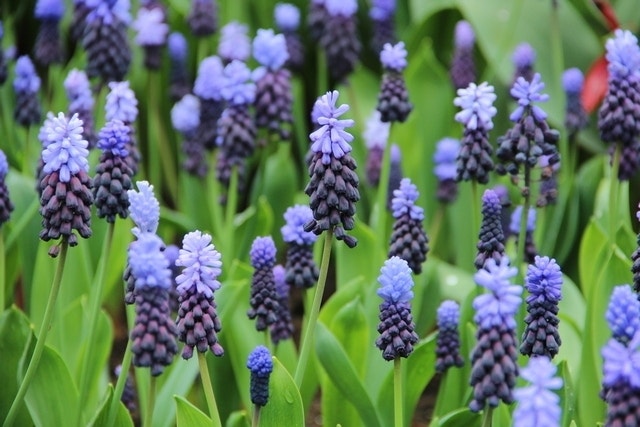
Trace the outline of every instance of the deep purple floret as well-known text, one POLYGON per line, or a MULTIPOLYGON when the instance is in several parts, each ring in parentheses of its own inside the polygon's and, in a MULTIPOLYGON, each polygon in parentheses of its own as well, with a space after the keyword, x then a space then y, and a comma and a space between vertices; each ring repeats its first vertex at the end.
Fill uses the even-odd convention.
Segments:
POLYGON ((82 110, 92 111, 94 104, 94 100, 90 85, 89 79, 83 70, 72 69, 67 76, 64 82, 64 85, 69 102, 69 111, 84 111, 82 110))
POLYGON ((253 55, 259 64, 273 71, 281 69, 289 58, 289 54, 287 48, 286 40, 283 34, 275 34, 273 30, 269 29, 258 29, 257 34, 253 41, 253 55))
POLYGON ((527 81, 523 77, 519 77, 509 93, 518 101, 518 106, 514 112, 510 115, 510 120, 515 122, 521 119, 528 107, 536 121, 541 122, 545 120, 548 115, 541 108, 533 104, 533 102, 546 102, 550 97, 546 94, 539 93, 544 89, 545 85, 542 81, 539 73, 535 73, 531 82, 527 81))
POLYGON ((226 61, 230 62, 233 60, 246 61, 249 59, 251 52, 251 41, 248 35, 248 27, 245 25, 235 21, 232 21, 225 25, 221 30, 221 36, 218 48, 218 55, 226 61))
POLYGON ((233 105, 252 104, 255 98, 256 86, 252 79, 251 71, 244 62, 235 60, 224 67, 223 71, 222 86, 220 92, 223 99, 233 105))
POLYGON ((200 123, 200 103, 199 98, 191 94, 186 94, 182 99, 175 104, 171 110, 171 118, 173 127, 180 132, 184 134, 188 134, 195 131, 198 127, 200 123))
POLYGON ((614 33, 614 37, 607 40, 605 46, 607 51, 605 56, 608 62, 608 69, 610 74, 609 78, 618 80, 627 78, 630 75, 638 75, 640 72, 640 49, 637 38, 628 30, 617 29, 614 33))
POLYGON ((139 191, 131 190, 127 191, 130 204, 129 209, 130 216, 137 228, 133 230, 134 234, 144 233, 146 232, 155 233, 159 224, 160 208, 159 203, 153 192, 153 186, 146 181, 139 181, 135 183, 139 191))
POLYGON ((352 17, 357 11, 358 5, 356 0, 324 0, 324 4, 325 8, 330 15, 334 17, 337 16, 352 17))
POLYGON ((376 293, 388 303, 406 303, 410 302, 414 295, 412 289, 414 285, 410 269, 406 261, 396 256, 386 260, 380 271, 380 275, 377 279, 381 286, 376 293))
MULTIPOLYGON (((515 235, 518 235, 520 230, 520 223, 522 215, 522 205, 518 205, 512 212, 509 227, 509 231, 515 235)), ((531 232, 535 230, 536 216, 536 209, 530 206, 527 218, 526 232, 531 232)))
POLYGON ((289 3, 277 3, 274 9, 274 17, 276 26, 279 30, 287 32, 292 32, 298 29, 300 22, 300 11, 296 5, 289 3))
POLYGON ((39 0, 36 2, 34 14, 37 20, 46 20, 59 21, 64 14, 65 6, 63 0, 39 0))
POLYGON ((460 141, 454 138, 447 137, 442 139, 437 143, 433 158, 434 163, 435 165, 434 172, 439 181, 456 179, 457 173, 457 167, 456 162, 460 149, 460 141))
POLYGON ((40 79, 31 60, 28 56, 24 55, 17 59, 15 69, 15 78, 13 82, 13 87, 16 93, 26 93, 30 94, 35 93, 39 90, 41 83, 40 79))
POLYGON ((110 82, 108 85, 110 90, 106 97, 105 116, 107 121, 117 119, 122 121, 125 123, 134 123, 138 114, 138 102, 134 92, 131 88, 128 81, 123 81, 121 82, 110 82))
POLYGON ((331 92, 328 92, 317 100, 315 106, 318 114, 317 123, 321 127, 309 135, 312 142, 311 149, 314 153, 323 153, 322 164, 329 164, 331 156, 339 159, 347 153, 353 150, 349 143, 353 140, 353 136, 344 130, 345 128, 352 127, 355 122, 351 119, 337 119, 343 114, 350 109, 346 103, 336 107, 337 99, 340 93, 335 90, 331 92))
POLYGON ((560 425, 561 418, 560 397, 551 390, 559 390, 563 384, 563 380, 555 375, 557 368, 546 356, 530 358, 527 366, 520 371, 520 376, 530 383, 531 385, 515 389, 513 394, 518 403, 513 415, 513 427, 556 427, 560 425))
POLYGON ((135 279, 135 287, 138 291, 144 287, 156 287, 165 289, 169 289, 171 285, 171 273, 168 262, 162 251, 164 244, 156 234, 147 232, 138 234, 138 239, 130 244, 128 258, 131 274, 135 279))
POLYGON ((536 52, 530 44, 526 43, 520 43, 514 50, 512 56, 512 60, 516 68, 523 68, 530 67, 534 64, 536 57, 536 52))
POLYGON ((221 90, 224 83, 223 72, 224 68, 219 56, 211 56, 202 60, 199 66, 197 76, 194 84, 193 93, 202 99, 209 100, 214 100, 218 101, 222 100, 222 95, 221 90))
POLYGON ((185 61, 187 57, 188 45, 186 39, 182 33, 176 32, 172 32, 168 37, 167 42, 167 46, 170 58, 172 58, 174 61, 181 62, 185 61))
POLYGON ((462 110, 455 115, 455 120, 465 125, 467 129, 474 130, 480 128, 487 130, 493 129, 492 118, 496 115, 497 111, 493 104, 497 97, 494 92, 494 87, 485 82, 478 85, 471 82, 467 88, 458 89, 457 96, 454 100, 454 105, 460 107, 462 110))
POLYGON ((634 389, 640 389, 640 331, 638 331, 627 345, 624 344, 612 338, 607 343, 602 349, 602 355, 604 359, 604 369, 603 385, 606 387, 611 387, 619 383, 629 384, 634 389))
POLYGON ((221 284, 217 279, 221 272, 222 263, 220 254, 211 242, 213 238, 209 235, 197 230, 184 236, 182 247, 179 252, 179 256, 175 264, 184 268, 181 273, 176 279, 178 293, 184 295, 195 286, 197 293, 205 295, 208 299, 212 297, 214 291, 220 288, 221 284))
POLYGON ((142 46, 161 46, 166 43, 169 27, 166 21, 165 13, 161 7, 157 7, 149 8, 141 7, 138 11, 137 17, 132 26, 137 33, 134 40, 137 45, 142 46))
POLYGON ((128 154, 127 145, 131 142, 130 134, 130 128, 120 120, 111 120, 101 129, 98 136, 97 147, 105 152, 111 152, 113 155, 125 158, 128 154))
POLYGON ((422 221, 424 218, 424 209, 414 204, 419 195, 416 184, 415 186, 409 178, 403 178, 400 183, 400 187, 393 191, 394 197, 392 200, 392 213, 395 218, 399 218, 407 213, 413 220, 422 221))
POLYGON ((312 232, 304 231, 304 225, 313 219, 313 213, 311 209, 308 205, 295 205, 287 209, 284 214, 285 224, 281 229, 283 240, 288 243, 294 243, 298 245, 312 245, 317 240, 317 236, 312 232))
POLYGON ((613 338, 625 344, 631 340, 640 329, 640 302, 637 295, 628 284, 614 287, 605 316, 611 330, 613 338))
POLYGON ((572 68, 565 70, 562 76, 562 84, 565 92, 572 94, 580 94, 582 90, 584 81, 584 77, 582 71, 577 68, 572 68))
POLYGON ((275 265, 276 247, 272 237, 268 236, 263 237, 257 237, 253 242, 250 251, 251 264, 255 269, 266 268, 271 268, 275 265))
POLYGON ((392 19, 394 13, 396 9, 396 0, 373 0, 371 7, 369 11, 369 15, 372 20, 378 21, 382 21, 392 19))
POLYGON ((76 113, 71 118, 67 118, 63 113, 59 113, 57 117, 51 117, 48 122, 48 126, 43 131, 46 135, 47 144, 42 153, 42 159, 44 163, 43 170, 47 174, 58 171, 61 182, 69 182, 72 176, 81 171, 88 172, 89 166, 87 158, 88 154, 88 142, 82 138, 83 124, 76 113))
POLYGON ((407 65, 407 51, 404 42, 401 41, 394 45, 386 43, 380 53, 380 60, 384 68, 398 72, 403 71, 407 65))
POLYGON ((556 303, 562 299, 562 284, 563 282, 562 273, 559 266, 554 259, 544 256, 536 256, 533 264, 529 264, 525 280, 525 287, 530 294, 525 301, 529 304, 536 302, 541 303, 545 301, 556 303))
POLYGON ((468 21, 462 20, 457 22, 454 33, 454 42, 456 47, 460 49, 472 49, 475 42, 475 34, 473 28, 468 21))
POLYGON ((474 320, 480 327, 487 329, 504 325, 509 328, 515 328, 516 325, 514 317, 522 300, 520 296, 522 292, 523 287, 511 284, 511 280, 517 273, 517 268, 509 266, 509 257, 503 256, 498 264, 491 258, 487 260, 483 268, 474 275, 474 279, 477 284, 489 290, 490 292, 476 297, 473 302, 473 308, 477 311, 474 316, 474 320))

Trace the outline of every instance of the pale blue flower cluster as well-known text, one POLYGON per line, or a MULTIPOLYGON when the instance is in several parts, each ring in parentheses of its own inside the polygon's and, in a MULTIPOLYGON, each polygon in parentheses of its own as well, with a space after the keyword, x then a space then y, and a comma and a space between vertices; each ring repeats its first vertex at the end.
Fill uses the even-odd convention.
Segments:
POLYGON ((464 124, 467 129, 474 130, 481 128, 487 130, 493 129, 492 119, 497 113, 497 109, 492 105, 497 97, 494 92, 494 87, 485 82, 478 85, 474 83, 470 83, 468 87, 457 90, 457 96, 454 100, 454 105, 460 107, 462 110, 455 115, 455 120, 460 123, 464 124))
POLYGON ((200 102, 197 96, 191 94, 187 94, 171 108, 171 118, 173 127, 178 131, 184 134, 190 133, 196 130, 200 123, 200 102))
POLYGON ((160 208, 159 203, 153 192, 153 186, 146 181, 139 181, 135 183, 139 191, 131 190, 127 191, 130 204, 129 209, 130 216, 136 226, 132 231, 136 236, 142 233, 155 233, 158 227, 160 214, 160 208))
POLYGON ((355 122, 351 119, 339 119, 340 116, 349 110, 349 106, 345 103, 336 108, 336 104, 339 94, 337 91, 328 92, 317 100, 314 107, 317 112, 317 123, 321 127, 310 134, 311 143, 311 150, 316 153, 322 153, 322 162, 329 165, 331 156, 336 158, 340 158, 352 150, 350 143, 353 139, 352 135, 344 130, 345 128, 352 127, 355 122))
POLYGON ((541 93, 545 86, 541 79, 540 73, 535 73, 531 81, 526 81, 523 77, 519 77, 510 91, 510 94, 517 100, 518 106, 510 116, 510 120, 517 121, 521 119, 527 109, 530 109, 532 116, 539 122, 546 120, 547 114, 541 108, 533 104, 535 102, 546 102, 550 97, 546 94, 541 93))
POLYGON ((257 34, 253 41, 253 55, 259 64, 273 71, 281 69, 289 58, 287 47, 286 40, 283 34, 275 34, 273 30, 269 29, 258 29, 257 34))
POLYGON ((87 148, 89 143, 82 137, 83 127, 83 123, 75 113, 71 118, 67 118, 63 113, 59 113, 58 116, 49 116, 43 131, 43 138, 48 142, 42 153, 42 159, 44 163, 43 171, 48 174, 57 171, 61 182, 69 182, 72 176, 81 171, 88 172, 89 168, 87 157, 89 153, 87 148))
POLYGON ((195 286, 197 292, 204 295, 210 299, 213 295, 213 291, 219 289, 221 285, 217 279, 221 272, 222 263, 221 260, 221 254, 217 251, 212 243, 212 236, 197 230, 186 234, 183 239, 183 244, 175 264, 184 268, 181 274, 176 277, 177 291, 182 294, 186 293, 188 290, 195 286))
POLYGON ((131 89, 128 81, 123 81, 121 82, 110 82, 108 85, 110 90, 106 97, 105 116, 107 121, 118 119, 125 123, 134 123, 138 114, 138 101, 132 89, 131 89))
POLYGON ((561 418, 560 397, 551 390, 559 390, 563 384, 563 380, 555 375, 557 368, 546 356, 530 358, 527 366, 521 370, 520 376, 529 382, 529 386, 515 389, 513 393, 518 404, 513 414, 513 427, 560 427, 561 418))
POLYGON ((498 265, 493 258, 489 258, 481 269, 474 275, 474 279, 477 284, 489 290, 490 292, 476 297, 473 302, 473 307, 477 313, 474 316, 474 320, 481 328, 488 329, 504 325, 511 329, 516 328, 515 315, 522 300, 520 296, 523 290, 523 287, 511 284, 511 279, 517 275, 517 268, 510 266, 508 256, 503 256, 498 265))
POLYGON ((400 187, 393 191, 392 207, 392 213, 394 218, 399 218, 405 215, 409 215, 412 220, 421 221, 424 219, 424 209, 415 205, 415 202, 419 196, 419 193, 415 184, 413 184, 409 178, 403 178, 400 183, 400 187))
POLYGON ((396 256, 386 260, 380 271, 380 275, 377 279, 381 286, 376 293, 387 302, 392 303, 407 303, 413 298, 414 294, 412 290, 414 283, 411 274, 411 270, 406 261, 396 256))
POLYGON ((211 56, 202 60, 199 66, 196 78, 194 84, 193 93, 202 99, 220 101, 222 100, 222 95, 221 91, 224 84, 223 73, 224 68, 222 62, 218 56, 211 56))
POLYGON ((164 11, 159 7, 147 8, 141 7, 138 11, 137 17, 132 26, 137 33, 134 39, 135 43, 140 46, 161 46, 165 44, 169 31, 169 27, 166 21, 166 17, 164 11))

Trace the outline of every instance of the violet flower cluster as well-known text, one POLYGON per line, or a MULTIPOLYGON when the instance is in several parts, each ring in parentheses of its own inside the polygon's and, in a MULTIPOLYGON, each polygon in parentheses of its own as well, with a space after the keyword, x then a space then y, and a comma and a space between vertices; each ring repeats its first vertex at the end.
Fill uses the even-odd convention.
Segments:
POLYGON ((457 22, 454 32, 454 54, 451 62, 449 71, 451 80, 456 90, 466 88, 472 83, 476 81, 476 69, 473 55, 473 51, 475 43, 475 33, 471 25, 468 21, 462 20, 457 22))
POLYGON ((378 100, 377 109, 381 114, 380 119, 384 122, 404 122, 413 108, 412 104, 409 101, 408 93, 402 72, 407 67, 407 51, 403 41, 393 45, 386 43, 380 53, 380 60, 384 69, 378 100))

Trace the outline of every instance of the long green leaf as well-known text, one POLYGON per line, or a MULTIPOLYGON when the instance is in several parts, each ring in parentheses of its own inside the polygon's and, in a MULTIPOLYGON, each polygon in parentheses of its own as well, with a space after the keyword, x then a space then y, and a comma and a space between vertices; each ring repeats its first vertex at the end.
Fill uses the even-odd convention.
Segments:
MULTIPOLYGON (((109 427, 108 420, 109 416, 109 412, 114 390, 113 385, 110 384, 107 389, 107 394, 101 403, 93 419, 89 422, 89 426, 94 427, 109 427)), ((120 402, 119 403, 114 422, 115 426, 129 427, 129 426, 133 427, 133 421, 129 412, 124 403, 120 402)))
POLYGON ((199 409, 182 397, 174 394, 174 398, 176 410, 176 419, 178 427, 210 427, 212 424, 212 420, 199 409))
POLYGON ((282 426, 301 427, 305 426, 304 410, 300 394, 291 375, 275 356, 273 359, 274 368, 270 378, 269 391, 269 401, 266 406, 261 409, 261 427, 278 427, 282 426))

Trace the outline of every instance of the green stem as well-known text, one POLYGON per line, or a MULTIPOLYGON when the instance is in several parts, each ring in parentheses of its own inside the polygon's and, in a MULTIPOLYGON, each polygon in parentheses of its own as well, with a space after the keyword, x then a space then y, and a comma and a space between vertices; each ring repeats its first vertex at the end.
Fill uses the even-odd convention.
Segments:
POLYGON ((520 226, 518 236, 518 246, 516 252, 516 256, 512 264, 520 270, 519 263, 524 263, 526 259, 526 237, 528 214, 530 207, 530 195, 531 191, 530 184, 531 179, 530 178, 531 170, 529 166, 525 164, 524 171, 524 181, 523 204, 520 221, 520 226))
POLYGON ((323 49, 317 49, 317 92, 318 96, 325 94, 328 89, 327 63, 325 54, 323 49))
POLYGON ((394 420, 395 418, 394 427, 401 427, 404 425, 403 412, 403 405, 402 370, 401 366, 402 358, 397 356, 394 360, 394 420))
POLYGON ((260 418, 260 414, 261 406, 257 405, 254 405, 254 407, 252 419, 252 427, 257 427, 259 426, 260 418))
POLYGON ((212 425, 215 427, 220 427, 222 426, 217 406, 206 359, 205 354, 207 354, 198 352, 198 359, 200 370, 200 374, 205 395, 209 411, 209 415, 212 421, 212 425))
POLYGON ((482 427, 491 427, 492 425, 492 418, 493 408, 489 407, 487 407, 484 412, 483 420, 482 423, 482 427))
POLYGON ((153 427, 153 414, 155 402, 156 394, 156 377, 151 375, 150 377, 148 394, 147 399, 147 403, 146 410, 144 416, 143 427, 153 427))
MULTIPOLYGON (((94 359, 94 347, 91 343, 91 339, 95 336, 98 319, 101 308, 101 301, 105 283, 106 270, 114 232, 114 223, 109 223, 107 229, 101 254, 100 262, 96 276, 93 282, 91 299, 89 307, 89 319, 88 328, 83 333, 83 337, 87 347, 86 353, 82 360, 82 365, 80 380, 80 396, 88 396, 90 379, 88 370, 90 361, 94 359)), ((81 425, 82 415, 82 411, 78 411, 78 425, 81 425)))
POLYGON ((319 277, 314 296, 312 305, 304 330, 304 335, 294 377, 295 383, 299 389, 301 386, 311 350, 316 324, 318 320, 320 306, 322 301, 327 277, 331 252, 331 248, 333 232, 330 228, 326 233, 325 237, 319 277))
POLYGON ((431 251, 435 250, 439 235, 441 230, 445 212, 445 206, 443 203, 439 203, 438 208, 432 221, 429 235, 430 241, 431 251))
POLYGON ((160 156, 160 162, 162 166, 162 175, 169 191, 172 201, 178 206, 178 186, 177 173, 174 161, 177 155, 173 151, 167 138, 167 133, 164 125, 165 121, 161 114, 161 103, 158 98, 159 90, 161 86, 159 72, 151 72, 149 78, 149 92, 150 102, 149 106, 148 127, 149 130, 154 129, 153 136, 148 131, 148 150, 157 151, 160 156), (157 140, 157 146, 151 147, 153 139, 157 140))
MULTIPOLYGON (((224 230, 223 213, 219 201, 221 193, 219 184, 214 174, 211 170, 214 170, 215 166, 215 161, 211 162, 212 165, 205 181, 205 189, 209 202, 210 214, 212 218, 211 226, 212 224, 213 236, 221 236, 224 230)), ((220 246, 221 241, 216 244, 220 246)))
MULTIPOLYGON (((370 223, 372 228, 376 234, 376 236, 385 236, 386 224, 387 194, 389 190, 390 162, 390 158, 391 144, 387 144, 384 149, 376 199, 371 216, 370 223)), ((386 242, 386 239, 381 240, 386 242)))
POLYGON ((37 342, 26 372, 18 391, 13 401, 3 425, 6 427, 12 426, 19 408, 21 405, 39 364, 44 349, 47 336, 50 330, 55 310, 55 304, 61 285, 64 268, 67 255, 68 243, 65 239, 60 245, 60 250, 58 264, 52 284, 37 342))
POLYGON ((107 427, 113 426, 116 418, 117 410, 126 382, 128 376, 132 358, 132 353, 131 349, 132 345, 132 341, 128 338, 122 361, 120 374, 118 377, 108 412, 108 420, 107 427))
POLYGON ((622 147, 620 142, 616 143, 612 161, 610 179, 609 210, 609 239, 612 244, 616 243, 617 220, 618 212, 618 200, 619 184, 618 175, 621 155, 622 147))
POLYGON ((233 259, 234 254, 233 250, 234 234, 234 226, 233 224, 237 207, 239 172, 237 166, 232 166, 230 181, 227 196, 227 201, 225 213, 225 225, 226 237, 225 245, 226 253, 233 259))
POLYGON ((0 225, 0 312, 4 311, 6 300, 6 279, 5 281, 6 269, 5 249, 4 242, 3 229, 0 225))
POLYGON ((30 134, 31 126, 26 127, 26 133, 24 145, 23 162, 23 173, 29 176, 30 174, 30 134))

